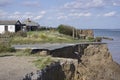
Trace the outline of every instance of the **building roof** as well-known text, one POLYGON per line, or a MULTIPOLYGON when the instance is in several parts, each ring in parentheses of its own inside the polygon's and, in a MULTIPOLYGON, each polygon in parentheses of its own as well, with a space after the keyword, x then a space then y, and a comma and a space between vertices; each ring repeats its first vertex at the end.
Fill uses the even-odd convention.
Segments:
POLYGON ((21 23, 20 22, 19 20, 0 20, 0 25, 13 25, 17 24, 17 22, 21 23))
POLYGON ((27 26, 38 26, 40 25, 36 22, 32 21, 29 19, 26 20, 22 23, 25 24, 27 26))

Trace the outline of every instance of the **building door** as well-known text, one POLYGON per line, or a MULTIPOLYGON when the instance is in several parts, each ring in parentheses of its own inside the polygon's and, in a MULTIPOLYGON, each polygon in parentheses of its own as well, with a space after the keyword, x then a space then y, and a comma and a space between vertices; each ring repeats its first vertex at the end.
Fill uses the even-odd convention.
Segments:
POLYGON ((5 26, 5 32, 8 32, 8 26, 5 26))

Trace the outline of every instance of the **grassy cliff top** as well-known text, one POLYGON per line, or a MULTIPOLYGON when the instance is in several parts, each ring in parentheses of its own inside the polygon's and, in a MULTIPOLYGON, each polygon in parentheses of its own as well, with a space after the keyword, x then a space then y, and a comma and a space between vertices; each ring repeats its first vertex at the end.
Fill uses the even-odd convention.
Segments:
POLYGON ((84 41, 89 41, 91 40, 87 40, 83 39, 85 40, 81 39, 73 39, 73 37, 71 36, 66 35, 62 34, 61 35, 58 31, 52 30, 48 30, 46 31, 35 31, 27 32, 27 37, 17 37, 19 36, 14 37, 12 43, 15 44, 27 44, 42 43, 74 43, 84 41))

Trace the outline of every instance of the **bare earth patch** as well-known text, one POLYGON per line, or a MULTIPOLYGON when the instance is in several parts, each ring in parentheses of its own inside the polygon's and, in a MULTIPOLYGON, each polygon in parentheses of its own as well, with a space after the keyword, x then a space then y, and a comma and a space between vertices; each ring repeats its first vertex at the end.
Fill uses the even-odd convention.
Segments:
POLYGON ((0 80, 22 80, 22 79, 25 75, 26 73, 35 72, 37 69, 32 62, 34 59, 35 61, 35 57, 22 57, 11 56, 7 57, 0 57, 0 80))

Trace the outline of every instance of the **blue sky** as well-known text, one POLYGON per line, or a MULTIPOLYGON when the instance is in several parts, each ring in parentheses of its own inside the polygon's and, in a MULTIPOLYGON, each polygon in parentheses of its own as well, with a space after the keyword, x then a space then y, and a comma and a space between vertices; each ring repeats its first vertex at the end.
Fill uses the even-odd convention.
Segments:
POLYGON ((39 23, 40 25, 56 27, 60 24, 65 24, 73 26, 77 28, 84 28, 97 29, 95 28, 102 29, 120 29, 120 0, 0 0, 0 20, 14 20, 18 19, 22 21, 23 21, 28 18, 39 23))

